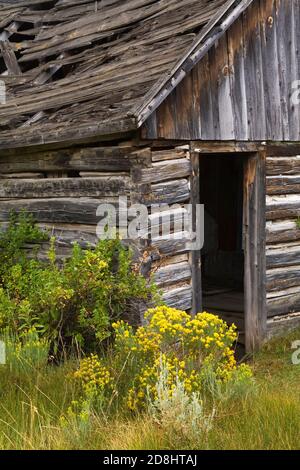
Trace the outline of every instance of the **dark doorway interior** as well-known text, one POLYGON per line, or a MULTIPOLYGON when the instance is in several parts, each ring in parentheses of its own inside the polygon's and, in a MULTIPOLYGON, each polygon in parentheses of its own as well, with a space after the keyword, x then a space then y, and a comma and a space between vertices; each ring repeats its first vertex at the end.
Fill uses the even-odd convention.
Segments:
POLYGON ((209 312, 217 314, 230 324, 235 323, 239 331, 239 342, 244 343, 244 279, 243 214, 244 157, 236 155, 203 155, 200 159, 200 201, 205 207, 205 242, 201 253, 202 269, 202 281, 203 309, 209 312))

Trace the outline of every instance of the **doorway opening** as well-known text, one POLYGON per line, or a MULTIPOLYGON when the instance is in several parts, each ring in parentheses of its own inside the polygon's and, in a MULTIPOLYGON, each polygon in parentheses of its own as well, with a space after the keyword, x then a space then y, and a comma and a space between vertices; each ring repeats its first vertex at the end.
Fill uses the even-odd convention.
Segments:
POLYGON ((245 344, 245 306, 244 271, 245 262, 244 231, 244 168, 245 156, 240 154, 230 155, 216 154, 212 155, 200 155, 200 203, 204 204, 205 218, 205 241, 201 253, 202 300, 203 310, 216 314, 225 320, 229 325, 233 323, 237 326, 239 333, 238 343, 245 344))

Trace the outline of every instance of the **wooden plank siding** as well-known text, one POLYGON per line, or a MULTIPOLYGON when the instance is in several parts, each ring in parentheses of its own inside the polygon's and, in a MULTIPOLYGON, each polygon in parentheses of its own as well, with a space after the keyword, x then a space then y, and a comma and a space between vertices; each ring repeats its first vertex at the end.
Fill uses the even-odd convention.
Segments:
POLYGON ((255 0, 201 60, 153 114, 142 130, 142 137, 152 139, 177 139, 231 141, 300 141, 300 108, 292 102, 291 97, 294 92, 293 82, 299 79, 300 63, 299 44, 300 0, 255 0))

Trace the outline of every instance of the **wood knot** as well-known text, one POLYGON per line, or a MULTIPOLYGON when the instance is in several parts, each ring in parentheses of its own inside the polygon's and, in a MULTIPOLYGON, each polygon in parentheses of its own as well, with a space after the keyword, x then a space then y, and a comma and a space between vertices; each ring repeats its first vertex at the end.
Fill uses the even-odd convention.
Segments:
POLYGON ((234 74, 234 69, 232 65, 227 65, 223 68, 222 72, 224 76, 229 76, 234 74))

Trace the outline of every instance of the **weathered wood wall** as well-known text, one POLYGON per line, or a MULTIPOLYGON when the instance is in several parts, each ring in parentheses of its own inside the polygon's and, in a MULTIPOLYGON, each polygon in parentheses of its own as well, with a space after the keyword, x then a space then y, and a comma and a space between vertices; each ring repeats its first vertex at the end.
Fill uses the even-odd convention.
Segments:
MULTIPOLYGON (((98 205, 105 202, 117 205, 119 196, 128 196, 128 203, 143 203, 150 207, 153 204, 177 204, 176 208, 171 208, 165 214, 172 213, 175 218, 181 218, 185 211, 184 204, 188 203, 191 196, 190 192, 191 164, 188 148, 165 147, 161 149, 141 148, 136 147, 130 141, 119 145, 48 151, 28 154, 21 153, 2 155, 0 159, 0 224, 5 225, 12 210, 18 212, 24 209, 33 214, 40 226, 46 229, 58 239, 58 257, 62 258, 69 255, 72 244, 75 239, 84 246, 97 243, 96 226, 100 219, 96 214, 98 205)), ((137 240, 131 243, 136 256, 141 262, 141 268, 145 274, 149 274, 151 270, 167 304, 187 310, 192 306, 191 268, 190 257, 185 246, 189 235, 182 232, 182 238, 173 240, 162 240, 158 237, 151 240, 137 240)), ((151 215, 149 209, 149 222, 160 227, 166 222, 157 215, 151 215)), ((49 246, 45 243, 40 249, 39 256, 45 258, 49 246)))
MULTIPOLYGON (((147 159, 140 158, 136 161, 132 170, 132 181, 136 192, 135 201, 145 203, 149 206, 155 204, 167 204, 165 213, 168 219, 170 214, 173 220, 182 220, 186 211, 185 205, 191 201, 191 187, 192 169, 191 156, 188 148, 177 147, 158 150, 151 150, 147 159)), ((164 301, 172 307, 188 310, 192 308, 193 299, 192 286, 192 265, 193 259, 187 249, 186 245, 189 239, 189 234, 184 232, 177 232, 181 223, 171 226, 171 233, 177 233, 176 239, 163 239, 159 236, 151 238, 147 245, 149 263, 155 281, 162 293, 164 301)), ((149 215, 149 222, 162 228, 164 223, 164 218, 159 214, 149 215)))
MULTIPOLYGON (((28 154, 24 153, 1 155, 0 160, 0 222, 5 224, 11 211, 25 210, 33 214, 38 223, 57 237, 61 257, 67 255, 72 242, 75 238, 82 243, 96 243, 96 234, 95 227, 97 223, 96 211, 101 199, 111 202, 117 201, 118 195, 130 195, 131 188, 130 179, 130 165, 129 156, 132 151, 132 147, 103 147, 72 150, 69 149, 28 154)), ((46 245, 39 256, 45 257, 46 245)))
MULTIPOLYGON (((161 215, 150 214, 150 205, 155 204, 178 204, 173 208, 166 208, 166 217, 171 212, 175 220, 180 219, 186 210, 185 205, 193 199, 192 189, 196 187, 195 178, 199 183, 198 164, 199 154, 193 164, 188 146, 168 146, 162 147, 150 146, 136 147, 130 141, 119 145, 48 151, 28 154, 9 154, 0 156, 0 224, 5 225, 12 210, 18 211, 25 209, 33 214, 40 225, 58 238, 58 257, 63 258, 69 254, 72 243, 77 240, 84 246, 96 243, 96 226, 99 220, 96 214, 98 204, 105 202, 118 203, 119 196, 127 196, 129 203, 143 203, 149 207, 149 223, 161 227, 166 223, 161 215)), ((268 334, 271 335, 300 323, 300 226, 297 221, 300 216, 300 146, 290 145, 267 146, 267 173, 266 186, 267 190, 266 213, 267 268, 266 275, 267 290, 268 334)), ((194 272, 200 260, 195 260, 195 253, 189 253, 186 244, 190 234, 183 232, 178 239, 163 240, 158 236, 152 239, 138 240, 131 244, 141 264, 141 269, 146 275, 152 273, 167 305, 187 310, 192 309, 193 303, 201 304, 201 279, 194 272), (192 276, 196 280, 192 287, 192 276)), ((39 257, 45 258, 48 245, 44 244, 40 251, 39 257)))
POLYGON ((300 60, 299 48, 300 40, 300 0, 255 0, 246 11, 223 36, 219 41, 172 93, 150 118, 143 129, 143 136, 149 138, 206 140, 273 141, 298 141, 300 137, 300 105, 292 102, 291 97, 294 92, 299 98, 295 81, 299 80, 300 60))
POLYGON ((300 324, 300 187, 299 183, 300 177, 300 146, 283 147, 272 147, 268 149, 267 165, 266 189, 267 193, 266 210, 267 221, 266 228, 267 249, 266 251, 267 263, 266 279, 267 295, 268 327, 269 335, 280 333, 283 329, 288 329, 300 324))

